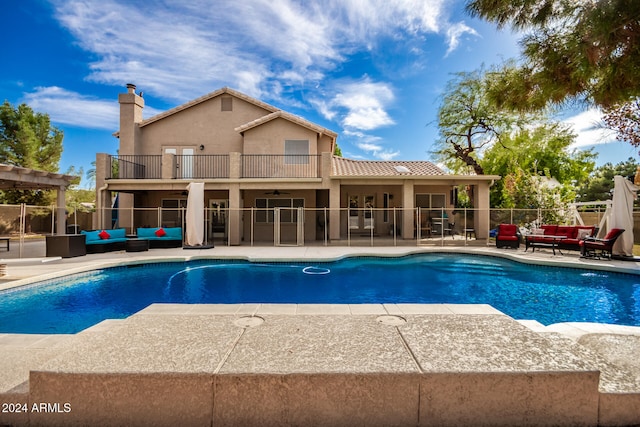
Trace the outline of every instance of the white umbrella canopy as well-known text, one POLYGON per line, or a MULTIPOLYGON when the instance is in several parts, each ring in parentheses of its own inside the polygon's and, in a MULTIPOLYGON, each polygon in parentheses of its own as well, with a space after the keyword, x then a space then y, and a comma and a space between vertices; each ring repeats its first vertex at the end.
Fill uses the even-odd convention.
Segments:
POLYGON ((194 183, 189 184, 187 187, 188 194, 186 216, 186 242, 188 246, 202 246, 204 239, 204 183, 194 183))
POLYGON ((637 197, 638 187, 628 180, 621 176, 615 176, 611 224, 611 228, 618 228, 626 230, 617 240, 613 247, 612 254, 627 257, 632 257, 634 240, 633 229, 634 225, 633 214, 633 204, 637 197))

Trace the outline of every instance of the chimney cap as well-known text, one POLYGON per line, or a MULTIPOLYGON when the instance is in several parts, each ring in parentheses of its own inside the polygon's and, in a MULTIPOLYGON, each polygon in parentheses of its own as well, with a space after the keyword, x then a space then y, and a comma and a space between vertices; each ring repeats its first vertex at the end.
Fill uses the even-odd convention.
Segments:
POLYGON ((136 85, 131 83, 127 83, 126 86, 128 90, 129 93, 135 93, 136 85))

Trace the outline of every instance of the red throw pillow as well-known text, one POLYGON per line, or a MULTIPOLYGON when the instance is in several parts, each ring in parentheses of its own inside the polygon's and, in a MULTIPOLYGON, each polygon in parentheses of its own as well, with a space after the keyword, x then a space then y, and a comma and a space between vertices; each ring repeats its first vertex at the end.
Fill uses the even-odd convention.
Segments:
POLYGON ((155 230, 155 234, 157 237, 161 237, 166 236, 167 233, 166 232, 163 228, 159 228, 156 232, 155 230))
POLYGON ((110 238, 110 234, 104 230, 103 230, 97 235, 102 239, 108 239, 110 238))

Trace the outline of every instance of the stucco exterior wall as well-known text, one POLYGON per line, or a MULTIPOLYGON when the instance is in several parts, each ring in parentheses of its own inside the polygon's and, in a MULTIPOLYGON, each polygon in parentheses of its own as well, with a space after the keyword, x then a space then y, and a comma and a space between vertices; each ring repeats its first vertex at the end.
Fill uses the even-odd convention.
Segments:
POLYGON ((285 154, 285 140, 309 140, 309 154, 318 154, 318 148, 317 133, 281 118, 277 118, 258 127, 246 131, 244 135, 244 143, 243 154, 272 154, 281 155, 285 154))
POLYGON ((271 112, 238 98, 232 97, 232 111, 221 111, 221 99, 227 95, 221 95, 149 124, 142 127, 138 150, 137 154, 162 154, 162 146, 188 146, 197 147, 204 144, 204 150, 198 150, 196 154, 227 154, 231 152, 242 152, 242 135, 233 129, 237 127, 270 113, 271 112))
POLYGON ((317 152, 320 153, 326 152, 334 154, 333 153, 332 143, 333 139, 326 135, 322 135, 319 139, 318 141, 318 145, 317 152))

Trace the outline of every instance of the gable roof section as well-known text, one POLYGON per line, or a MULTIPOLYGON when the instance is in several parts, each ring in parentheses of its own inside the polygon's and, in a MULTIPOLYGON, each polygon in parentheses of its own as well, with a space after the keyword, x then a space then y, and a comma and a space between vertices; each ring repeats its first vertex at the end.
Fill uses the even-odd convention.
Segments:
POLYGON ((337 133, 308 121, 300 117, 284 111, 279 110, 252 121, 234 129, 241 134, 249 130, 276 119, 281 118, 304 127, 318 133, 326 135, 332 138, 337 138, 337 133))
POLYGON ((432 163, 428 161, 383 161, 353 160, 334 156, 332 163, 332 175, 339 177, 354 177, 407 176, 440 176, 445 174, 442 170, 432 163), (409 172, 404 172, 405 168, 409 172))
POLYGON ((224 87, 215 91, 190 101, 186 103, 168 110, 164 112, 142 121, 139 126, 142 127, 167 117, 214 98, 221 95, 226 94, 233 96, 271 112, 279 111, 279 109, 271 105, 251 97, 228 87, 224 87))

